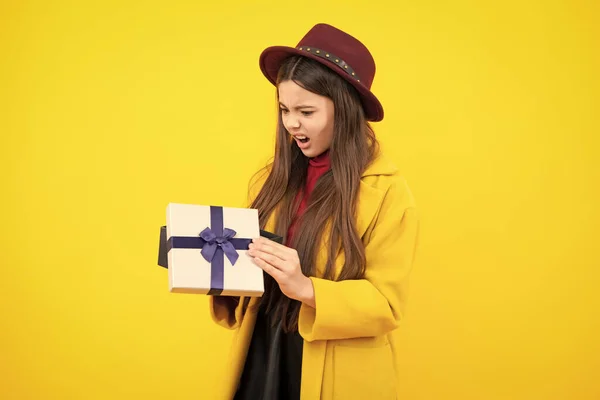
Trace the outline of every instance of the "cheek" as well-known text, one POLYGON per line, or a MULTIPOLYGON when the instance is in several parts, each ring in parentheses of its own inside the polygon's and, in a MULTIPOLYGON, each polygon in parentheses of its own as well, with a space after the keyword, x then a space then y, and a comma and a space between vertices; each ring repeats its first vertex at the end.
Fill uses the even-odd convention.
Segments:
POLYGON ((328 144, 332 144, 331 143, 333 139, 333 124, 329 123, 329 121, 325 121, 322 128, 322 132, 321 134, 322 140, 328 144))
POLYGON ((333 132, 326 119, 321 119, 310 122, 310 127, 312 131, 319 139, 319 141, 325 142, 329 142, 332 138, 333 132))

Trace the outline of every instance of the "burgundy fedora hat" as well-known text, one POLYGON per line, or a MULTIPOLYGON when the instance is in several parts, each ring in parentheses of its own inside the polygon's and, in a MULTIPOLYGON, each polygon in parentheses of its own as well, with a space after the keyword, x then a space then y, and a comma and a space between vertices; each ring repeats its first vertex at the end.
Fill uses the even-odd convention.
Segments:
POLYGON ((278 46, 269 47, 262 52, 259 59, 259 63, 261 70, 265 76, 272 84, 276 84, 276 80, 279 69, 285 59, 290 56, 297 55, 308 57, 330 68, 355 87, 360 95, 367 120, 377 122, 383 119, 384 113, 382 105, 371 91, 371 87, 376 71, 374 59, 368 49, 360 41, 348 34, 330 25, 321 23, 314 26, 300 41, 296 47, 278 46))

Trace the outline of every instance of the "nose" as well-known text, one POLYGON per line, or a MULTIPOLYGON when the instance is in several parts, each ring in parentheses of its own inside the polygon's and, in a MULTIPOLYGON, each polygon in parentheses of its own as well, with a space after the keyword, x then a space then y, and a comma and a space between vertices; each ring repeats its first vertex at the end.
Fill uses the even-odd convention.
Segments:
POLYGON ((288 130, 297 129, 300 127, 300 119, 295 116, 288 116, 285 121, 287 126, 288 130))

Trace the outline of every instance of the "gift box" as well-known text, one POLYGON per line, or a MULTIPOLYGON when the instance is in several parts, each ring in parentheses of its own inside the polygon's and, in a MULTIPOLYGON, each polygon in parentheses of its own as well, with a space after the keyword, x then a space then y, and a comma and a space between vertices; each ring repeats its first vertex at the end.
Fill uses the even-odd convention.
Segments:
POLYGON ((214 295, 245 296, 261 296, 264 291, 263 271, 252 260, 247 254, 248 246, 254 237, 263 235, 281 243, 281 238, 268 232, 259 230, 258 211, 254 209, 170 203, 167 207, 167 226, 161 227, 158 264, 168 269, 169 283, 169 291, 176 293, 192 293, 214 295))

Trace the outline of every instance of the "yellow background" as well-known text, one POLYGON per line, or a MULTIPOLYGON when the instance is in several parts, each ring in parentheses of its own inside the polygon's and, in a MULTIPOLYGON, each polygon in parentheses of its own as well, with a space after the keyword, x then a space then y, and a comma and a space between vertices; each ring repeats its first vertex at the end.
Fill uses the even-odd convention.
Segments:
POLYGON ((356 35, 373 51, 378 68, 373 89, 386 108, 385 121, 374 125, 385 150, 402 169, 417 199, 423 219, 422 242, 414 273, 408 314, 400 332, 403 362, 399 374, 405 399, 600 399, 600 362, 599 149, 600 8, 597 1, 467 1, 337 2, 309 1, 298 2, 104 1, 12 1, 0 4, 0 156, 1 162, 0 397, 8 399, 212 399, 216 378, 228 370, 222 358, 231 334, 209 322, 206 297, 168 293, 166 271, 156 265, 158 235, 168 201, 240 206, 251 173, 266 162, 272 150, 276 94, 258 70, 257 58, 264 47, 274 44, 294 45, 315 22, 328 22, 356 35))

